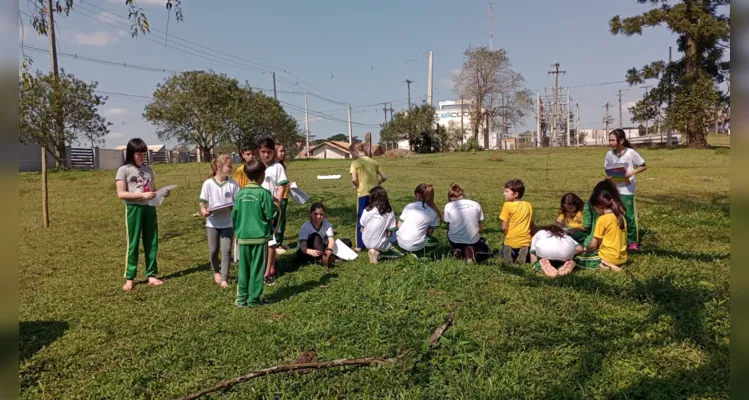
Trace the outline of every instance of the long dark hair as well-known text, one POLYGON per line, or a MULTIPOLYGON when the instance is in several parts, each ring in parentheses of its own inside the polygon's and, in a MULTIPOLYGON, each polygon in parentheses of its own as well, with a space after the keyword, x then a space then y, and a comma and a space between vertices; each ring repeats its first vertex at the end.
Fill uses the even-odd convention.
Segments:
POLYGON ((369 191, 370 201, 366 208, 367 211, 370 211, 376 207, 380 215, 383 215, 387 213, 392 212, 392 208, 390 204, 387 192, 384 188, 380 186, 376 186, 369 191))
POLYGON ((576 208, 574 212, 571 217, 573 217, 577 212, 582 211, 584 207, 584 203, 582 199, 574 193, 565 193, 561 199, 560 210, 560 214, 566 216, 564 217, 571 218, 565 207, 566 206, 575 206, 576 208))
POLYGON ((632 148, 631 144, 626 137, 626 135, 623 129, 618 128, 613 130, 609 133, 609 135, 613 135, 616 137, 617 143, 618 144, 623 141, 623 145, 627 148, 632 148))
POLYGON ((146 144, 142 139, 138 138, 134 138, 129 141, 127 145, 126 150, 125 160, 123 165, 135 165, 134 158, 134 154, 137 153, 148 152, 148 148, 146 144))
POLYGON ((316 202, 312 204, 311 204, 309 213, 312 214, 315 210, 322 209, 324 213, 326 210, 324 204, 321 202, 316 202))
POLYGON ((616 185, 612 180, 608 179, 604 179, 595 185, 593 192, 593 196, 598 192, 604 191, 609 193, 614 200, 619 203, 623 208, 623 204, 621 200, 620 194, 616 185))
POLYGON ((599 209, 610 209, 617 218, 618 224, 620 229, 625 229, 625 221, 624 216, 625 210, 619 198, 607 190, 594 190, 589 201, 592 207, 599 209))
POLYGON ((432 184, 421 183, 414 189, 414 194, 419 197, 420 201, 426 206, 433 209, 437 214, 441 222, 442 220, 442 215, 441 211, 434 202, 434 188, 432 184))
POLYGON ((553 237, 561 238, 565 237, 566 233, 564 229, 557 225, 549 225, 547 226, 540 227, 539 226, 538 231, 543 230, 550 232, 553 237))

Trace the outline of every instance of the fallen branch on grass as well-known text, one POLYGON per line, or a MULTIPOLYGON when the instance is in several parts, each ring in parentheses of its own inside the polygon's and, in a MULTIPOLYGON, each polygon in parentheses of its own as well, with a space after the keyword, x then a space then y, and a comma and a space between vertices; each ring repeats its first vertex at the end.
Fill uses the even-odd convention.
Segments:
MULTIPOLYGON (((339 359, 326 362, 319 362, 299 363, 276 366, 252 372, 242 376, 221 382, 213 386, 200 391, 178 399, 179 400, 193 400, 216 391, 229 388, 237 384, 268 375, 301 370, 316 369, 322 369, 336 367, 363 365, 379 365, 390 364, 398 361, 398 358, 369 358, 339 359)), ((430 338, 430 348, 434 348, 438 343, 441 337, 448 327, 454 323, 454 312, 450 312, 448 318, 444 324, 437 328, 430 338)))
POLYGON ((454 312, 450 312, 447 319, 444 324, 437 328, 433 334, 432 334, 429 347, 432 348, 436 347, 439 343, 439 341, 444 332, 454 323, 454 312))

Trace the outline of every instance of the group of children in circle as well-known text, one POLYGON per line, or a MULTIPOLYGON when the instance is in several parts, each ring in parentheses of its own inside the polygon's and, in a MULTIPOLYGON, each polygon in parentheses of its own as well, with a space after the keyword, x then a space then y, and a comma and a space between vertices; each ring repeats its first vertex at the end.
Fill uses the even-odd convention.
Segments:
MULTIPOLYGON (((261 297, 265 284, 274 284, 278 265, 276 255, 286 253, 289 249, 283 245, 290 184, 284 166, 285 148, 267 137, 258 143, 244 145, 241 153, 244 163, 235 170, 231 156, 223 154, 213 159, 211 177, 204 182, 200 194, 200 212, 205 217, 210 264, 217 284, 227 288, 231 258, 239 262, 236 305, 252 307, 263 304, 261 297)), ((604 167, 614 162, 627 164, 627 182, 618 184, 607 178, 598 183, 587 202, 573 193, 564 194, 560 203, 560 211, 555 223, 535 229, 532 205, 523 199, 526 185, 517 178, 504 184, 504 202, 499 216, 505 238, 500 253, 506 263, 530 263, 549 277, 569 274, 576 267, 619 271, 627 261, 627 250, 638 250, 634 197, 635 175, 647 169, 644 160, 630 145, 620 129, 610 133, 611 152, 607 152, 604 167)), ((444 212, 435 205, 434 185, 423 183, 414 188, 414 202, 405 206, 397 221, 386 190, 380 185, 387 179, 375 160, 365 156, 361 142, 350 147, 353 160, 351 168, 352 181, 357 191, 357 230, 356 247, 348 240, 341 241, 359 253, 366 249, 370 263, 412 255, 418 258, 433 256, 440 245, 433 232, 444 223, 453 256, 471 263, 484 261, 493 255, 482 234, 484 228, 484 214, 480 204, 467 198, 464 189, 457 183, 451 184, 444 212)), ((138 262, 138 239, 142 235, 149 285, 161 285, 156 260, 158 239, 155 207, 147 204, 156 190, 153 172, 144 162, 147 147, 141 139, 132 139, 127 146, 125 163, 116 174, 117 196, 126 202, 127 260, 124 291, 132 290, 138 262)), ((310 219, 301 226, 296 251, 297 259, 303 263, 320 263, 329 268, 335 265, 336 235, 331 224, 325 217, 325 207, 321 201, 310 206, 310 219)))

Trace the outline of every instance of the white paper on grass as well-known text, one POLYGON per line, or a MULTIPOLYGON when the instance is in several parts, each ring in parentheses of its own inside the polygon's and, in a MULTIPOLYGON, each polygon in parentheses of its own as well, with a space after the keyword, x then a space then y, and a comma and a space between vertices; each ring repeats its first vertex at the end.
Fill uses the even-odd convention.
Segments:
POLYGON ((295 182, 291 182, 289 193, 291 197, 296 203, 300 205, 306 203, 310 199, 309 195, 297 186, 295 182))
POLYGON ((350 248, 344 243, 340 239, 336 239, 335 244, 333 251, 334 255, 342 259, 347 260, 353 260, 357 258, 358 254, 350 248))
POLYGON ((341 177, 340 173, 339 175, 318 175, 317 178, 319 180, 331 180, 340 179, 341 177))
POLYGON ((152 199, 149 201, 148 205, 153 206, 160 206, 163 202, 167 191, 170 191, 177 187, 177 185, 168 185, 157 190, 156 192, 156 196, 152 199))

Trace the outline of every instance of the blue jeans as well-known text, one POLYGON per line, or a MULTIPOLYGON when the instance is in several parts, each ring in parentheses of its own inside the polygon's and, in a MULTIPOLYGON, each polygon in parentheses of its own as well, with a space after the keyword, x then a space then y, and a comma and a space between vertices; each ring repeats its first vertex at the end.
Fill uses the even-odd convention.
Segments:
POLYGON ((356 230, 356 247, 360 249, 365 249, 365 246, 363 242, 360 221, 362 215, 364 211, 369 203, 370 199, 369 195, 365 195, 367 196, 362 196, 358 198, 357 207, 356 230))

